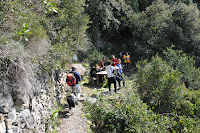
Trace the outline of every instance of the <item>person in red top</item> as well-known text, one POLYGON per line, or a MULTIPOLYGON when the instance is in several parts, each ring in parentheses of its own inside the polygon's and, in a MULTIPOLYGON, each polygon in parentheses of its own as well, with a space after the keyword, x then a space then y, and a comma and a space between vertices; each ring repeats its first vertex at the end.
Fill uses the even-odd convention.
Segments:
POLYGON ((101 61, 100 60, 99 66, 101 70, 105 70, 105 65, 106 59, 105 55, 101 61))
POLYGON ((118 59, 114 57, 116 56, 112 55, 112 60, 111 58, 112 66, 116 66, 117 63, 118 65, 118 59))

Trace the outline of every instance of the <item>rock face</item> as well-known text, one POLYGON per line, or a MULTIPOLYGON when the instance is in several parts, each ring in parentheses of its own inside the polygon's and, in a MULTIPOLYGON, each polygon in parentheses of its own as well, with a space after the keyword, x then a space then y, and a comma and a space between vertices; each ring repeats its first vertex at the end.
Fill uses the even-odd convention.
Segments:
POLYGON ((71 68, 72 67, 76 67, 78 72, 79 72, 81 76, 85 76, 86 74, 86 68, 81 64, 73 64, 69 67, 71 68))
MULTIPOLYGON (((61 103, 63 102, 66 95, 66 87, 59 85, 56 86, 48 85, 48 80, 43 79, 45 80, 38 80, 36 85, 31 86, 35 86, 34 91, 33 95, 17 95, 16 93, 12 92, 8 92, 6 93, 0 92, 0 133, 36 133, 36 132, 40 133, 44 133, 47 128, 51 133, 52 128, 50 124, 47 125, 47 123, 52 123, 48 121, 48 118, 53 114, 53 110, 54 110, 57 103, 61 103)), ((0 85, 0 91, 4 86, 5 88, 5 83, 3 87, 0 83, 0 85)), ((1 81, 0 81, 1 84, 3 82, 1 81)))

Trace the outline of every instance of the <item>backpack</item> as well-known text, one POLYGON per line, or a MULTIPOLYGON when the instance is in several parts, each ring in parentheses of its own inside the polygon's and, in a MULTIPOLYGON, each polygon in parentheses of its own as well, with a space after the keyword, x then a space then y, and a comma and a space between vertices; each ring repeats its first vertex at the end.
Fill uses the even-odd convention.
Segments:
POLYGON ((73 73, 68 73, 66 79, 67 84, 70 86, 75 86, 76 82, 76 79, 73 73))
POLYGON ((116 80, 119 81, 123 80, 122 74, 119 72, 117 72, 116 76, 116 80))

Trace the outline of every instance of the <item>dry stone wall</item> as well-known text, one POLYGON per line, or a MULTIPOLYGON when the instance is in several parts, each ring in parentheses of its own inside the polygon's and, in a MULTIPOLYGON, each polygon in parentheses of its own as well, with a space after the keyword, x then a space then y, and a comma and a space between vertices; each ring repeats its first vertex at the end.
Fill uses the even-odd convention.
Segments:
POLYGON ((46 79, 44 82, 38 81, 37 84, 32 85, 31 87, 35 90, 32 95, 21 95, 16 92, 8 92, 2 91, 9 87, 9 86, 1 81, 0 82, 0 133, 44 133, 46 128, 47 129, 52 130, 52 125, 46 123, 49 123, 48 119, 52 115, 53 111, 56 107, 58 102, 62 103, 64 100, 66 93, 66 87, 62 86, 56 87, 52 85, 50 86, 46 79))

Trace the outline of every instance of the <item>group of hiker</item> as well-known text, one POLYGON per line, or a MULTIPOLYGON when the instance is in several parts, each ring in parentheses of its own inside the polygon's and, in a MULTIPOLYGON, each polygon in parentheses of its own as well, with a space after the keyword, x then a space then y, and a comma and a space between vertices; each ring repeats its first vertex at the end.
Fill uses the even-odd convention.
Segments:
MULTIPOLYGON (((105 55, 103 58, 99 63, 100 64, 96 64, 94 68, 91 68, 90 72, 90 76, 92 77, 96 77, 96 73, 101 71, 105 71, 107 72, 107 76, 108 82, 109 91, 111 91, 111 85, 113 82, 114 86, 114 90, 116 94, 117 92, 117 88, 116 81, 118 82, 119 90, 121 87, 121 83, 122 81, 124 87, 125 85, 125 81, 124 79, 123 66, 127 72, 128 71, 130 63, 131 63, 130 59, 130 55, 126 52, 122 59, 124 61, 124 65, 121 64, 121 62, 122 62, 120 58, 116 59, 114 55, 112 55, 112 59, 111 59, 107 61, 105 55)), ((73 95, 74 94, 76 94, 76 98, 78 99, 80 98, 81 90, 79 83, 81 81, 81 77, 76 67, 72 67, 72 71, 67 75, 66 81, 69 86, 71 86, 73 95)), ((103 82, 104 78, 104 77, 102 74, 100 77, 100 82, 103 82)))
MULTIPOLYGON (((130 56, 127 51, 126 53, 122 59, 124 61, 124 65, 121 64, 122 62, 120 58, 117 59, 114 54, 113 56, 112 54, 112 59, 111 59, 108 61, 107 62, 105 55, 103 58, 99 63, 100 64, 96 64, 94 68, 91 68, 90 75, 92 77, 96 77, 96 73, 100 72, 101 71, 106 71, 107 73, 108 83, 109 91, 111 91, 111 86, 112 82, 114 84, 115 92, 117 92, 116 81, 118 82, 119 90, 121 87, 121 83, 122 81, 124 86, 125 85, 123 69, 123 65, 125 69, 125 71, 127 71, 129 70, 129 66, 131 62, 130 60, 130 56)), ((101 83, 102 81, 103 83, 104 75, 99 75, 99 79, 101 83)))

